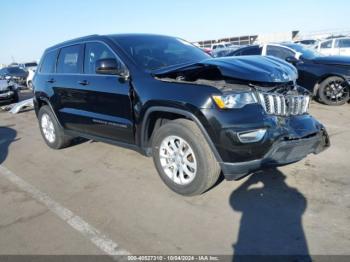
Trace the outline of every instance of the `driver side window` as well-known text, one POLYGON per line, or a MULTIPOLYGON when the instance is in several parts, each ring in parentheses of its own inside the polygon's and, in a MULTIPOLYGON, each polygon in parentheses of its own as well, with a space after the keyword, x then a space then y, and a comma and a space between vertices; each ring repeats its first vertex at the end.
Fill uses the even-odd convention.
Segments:
POLYGON ((91 43, 86 43, 85 51, 84 68, 84 73, 87 74, 96 74, 95 69, 96 69, 96 65, 95 64, 97 60, 104 59, 116 59, 120 66, 123 64, 121 63, 107 46, 101 43, 95 42, 89 42, 91 43))
POLYGON ((279 58, 283 60, 286 60, 287 57, 295 57, 295 53, 290 50, 289 49, 277 46, 269 46, 268 44, 266 54, 272 56, 279 58))

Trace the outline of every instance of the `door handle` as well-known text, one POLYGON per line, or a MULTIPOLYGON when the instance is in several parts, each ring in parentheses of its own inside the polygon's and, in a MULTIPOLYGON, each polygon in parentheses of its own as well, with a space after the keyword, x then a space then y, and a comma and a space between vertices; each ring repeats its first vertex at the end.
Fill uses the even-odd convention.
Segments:
POLYGON ((84 86, 89 85, 89 82, 86 80, 82 80, 84 81, 78 81, 78 85, 79 84, 84 86))
POLYGON ((50 83, 54 83, 56 81, 52 78, 46 81, 46 82, 50 83))

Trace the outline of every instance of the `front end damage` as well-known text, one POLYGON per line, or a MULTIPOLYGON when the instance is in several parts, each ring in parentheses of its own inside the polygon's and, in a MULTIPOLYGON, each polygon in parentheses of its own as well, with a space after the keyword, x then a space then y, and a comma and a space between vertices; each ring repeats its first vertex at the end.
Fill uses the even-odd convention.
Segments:
POLYGON ((155 77, 162 81, 203 86, 215 87, 215 92, 212 96, 212 104, 200 110, 209 122, 207 128, 211 130, 210 136, 220 157, 219 161, 223 172, 227 179, 237 179, 262 168, 285 165, 299 161, 311 153, 318 154, 330 146, 329 138, 324 126, 307 113, 311 95, 306 89, 296 85, 297 73, 296 69, 289 64, 276 58, 251 56, 247 57, 212 59, 203 62, 155 72, 155 77))

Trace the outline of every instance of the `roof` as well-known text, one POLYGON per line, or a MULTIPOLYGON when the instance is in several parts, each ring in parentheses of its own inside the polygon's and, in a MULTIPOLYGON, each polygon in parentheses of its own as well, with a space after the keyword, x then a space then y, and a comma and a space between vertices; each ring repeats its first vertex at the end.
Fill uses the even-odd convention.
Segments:
POLYGON ((75 43, 80 41, 93 40, 97 39, 100 36, 96 34, 92 35, 90 35, 82 37, 76 38, 59 43, 46 49, 46 51, 48 51, 56 49, 64 45, 74 44, 75 43))
POLYGON ((82 37, 76 38, 59 43, 46 49, 46 51, 48 51, 56 49, 66 45, 73 44, 79 42, 92 40, 96 40, 104 38, 111 38, 115 39, 129 37, 136 37, 134 36, 143 37, 156 36, 160 37, 161 36, 166 37, 170 37, 170 36, 154 34, 136 33, 129 33, 127 34, 117 34, 101 35, 95 34, 82 37))

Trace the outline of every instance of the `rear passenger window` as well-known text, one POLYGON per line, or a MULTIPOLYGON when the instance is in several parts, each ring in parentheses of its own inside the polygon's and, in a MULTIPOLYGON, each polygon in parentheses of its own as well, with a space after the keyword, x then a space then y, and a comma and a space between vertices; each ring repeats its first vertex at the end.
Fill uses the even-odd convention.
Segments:
POLYGON ((339 40, 339 47, 342 48, 350 48, 350 39, 343 39, 339 40))
POLYGON ((44 56, 43 61, 40 68, 40 72, 43 73, 53 73, 54 71, 55 66, 56 62, 56 56, 57 52, 55 51, 53 51, 48 53, 44 56))
POLYGON ((96 42, 86 43, 85 53, 84 66, 84 72, 87 74, 95 74, 95 64, 97 60, 102 59, 116 59, 115 55, 112 52, 106 45, 99 43, 96 42))
POLYGON ((57 67, 57 73, 80 73, 81 71, 81 46, 79 45, 76 45, 67 47, 61 49, 58 60, 57 67))

